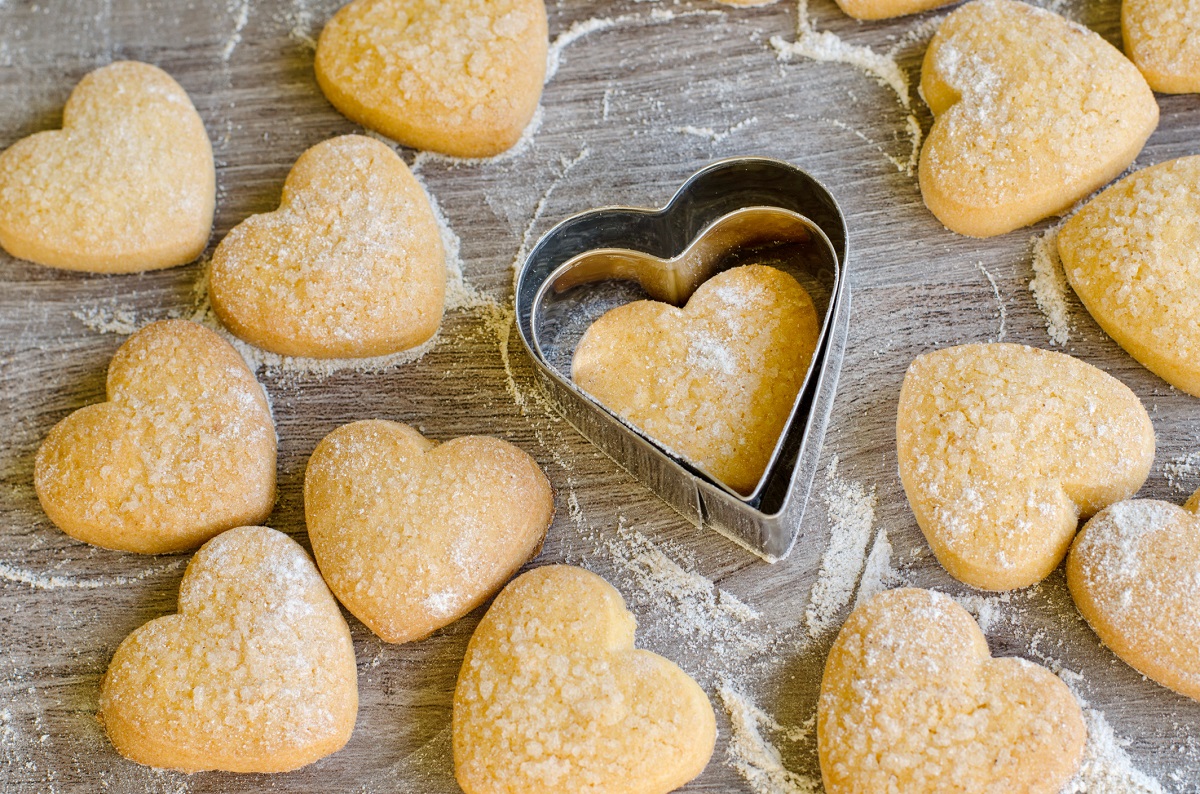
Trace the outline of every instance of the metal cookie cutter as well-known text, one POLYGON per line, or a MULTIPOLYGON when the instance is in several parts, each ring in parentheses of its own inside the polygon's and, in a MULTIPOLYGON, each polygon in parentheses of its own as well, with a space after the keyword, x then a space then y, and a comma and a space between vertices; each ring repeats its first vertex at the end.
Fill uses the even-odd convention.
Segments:
POLYGON ((796 540, 808 500, 846 346, 850 298, 846 275, 847 229, 837 202, 819 182, 789 163, 764 158, 736 158, 715 162, 691 177, 661 210, 615 207, 597 209, 568 218, 544 235, 527 257, 517 278, 515 302, 517 328, 542 382, 566 420, 694 524, 714 528, 772 563, 786 557, 796 540), (682 306, 700 284, 719 271, 747 263, 769 264, 789 272, 807 289, 823 321, 813 360, 767 469, 754 491, 746 495, 733 490, 690 463, 669 454, 649 438, 585 395, 571 380, 571 362, 577 343, 591 324, 610 308, 649 297, 682 306))

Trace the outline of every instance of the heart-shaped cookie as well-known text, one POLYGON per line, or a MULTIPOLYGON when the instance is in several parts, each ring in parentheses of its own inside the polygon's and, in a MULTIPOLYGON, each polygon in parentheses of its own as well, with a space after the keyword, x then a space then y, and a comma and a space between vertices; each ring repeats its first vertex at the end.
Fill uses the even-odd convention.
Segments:
POLYGON ((1122 0, 1122 29, 1126 52, 1141 71, 1154 90, 1166 93, 1189 93, 1200 92, 1200 4, 1193 0, 1122 0))
POLYGON ((936 118, 920 157, 919 180, 925 203, 937 218, 954 232, 979 237, 998 235, 1061 212, 1118 175, 1133 161, 1158 123, 1158 107, 1149 86, 1133 64, 1096 33, 1048 11, 1014 0, 973 0, 946 18, 931 42, 924 60, 920 91, 936 118))
POLYGON ((683 310, 657 301, 636 301, 611 310, 593 322, 577 345, 572 362, 572 378, 582 391, 674 455, 683 458, 735 490, 745 493, 752 491, 763 474, 789 416, 812 359, 819 336, 819 319, 810 296, 790 274, 764 265, 748 265, 721 272, 698 287, 683 310))
POLYGON ((1074 773, 1082 758, 1086 731, 1080 708, 1063 682, 1046 669, 1020 658, 991 658, 983 633, 967 611, 945 594, 912 588, 882 592, 853 611, 829 653, 822 681, 817 720, 819 758, 826 791, 830 794, 857 792, 1021 792, 1025 794, 1057 794, 1074 773))
POLYGON ((484 157, 498 154, 514 146, 533 117, 539 102, 547 66, 548 32, 544 0, 456 0, 447 3, 424 0, 355 0, 341 9, 324 28, 319 39, 315 61, 316 80, 329 101, 344 115, 405 145, 463 157, 484 157))
POLYGON ((385 641, 398 643, 419 639, 467 614, 499 589, 527 561, 537 554, 554 514, 554 498, 549 482, 530 456, 507 442, 483 436, 463 437, 438 445, 404 424, 382 420, 357 422, 337 428, 320 442, 310 458, 305 475, 305 517, 317 563, 335 595, 358 618, 385 641))
POLYGON ((980 589, 1005 590, 1033 585, 1051 572, 1065 556, 1081 518, 1133 495, 1147 478, 1154 455, 1154 429, 1141 402, 1124 384, 1096 368, 1067 355, 1013 344, 977 344, 948 348, 919 356, 910 366, 902 383, 897 420, 897 450, 900 476, 917 521, 941 564, 957 579, 980 589))
POLYGON ((1200 397, 1200 307, 1195 298, 1200 271, 1200 157, 1185 157, 1140 170, 1100 194, 1069 220, 1058 234, 1058 249, 1068 280, 1097 323, 1140 363, 1181 390, 1200 397))
POLYGON ((81 408, 56 424, 37 452, 34 485, 44 511, 55 524, 74 538, 103 547, 143 553, 162 553, 193 548, 227 529, 264 520, 274 504, 276 437, 266 395, 236 350, 212 331, 189 321, 173 320, 151 324, 129 338, 114 355, 107 374, 107 402, 81 408))
POLYGON ((472 635, 458 679, 453 708, 453 749, 457 781, 467 794, 490 794, 497 792, 665 794, 699 775, 712 755, 716 734, 714 713, 705 694, 689 676, 664 657, 634 648, 635 621, 618 592, 597 575, 568 565, 534 569, 510 583, 498 597, 472 635))
POLYGON ((864 20, 873 20, 890 18, 917 13, 949 4, 955 0, 837 0, 838 5, 844 13, 854 18, 864 20))
POLYGON ((1114 504, 1094 516, 1080 532, 1073 545, 1066 566, 1068 586, 1078 608, 1105 644, 1135 669, 1163 685, 1200 701, 1200 561, 1200 490, 1182 507, 1156 500, 1133 500, 1114 504))
POLYGON ((204 251, 211 229, 215 203, 215 171, 211 146, 202 121, 185 91, 164 71, 142 62, 118 62, 89 73, 74 89, 63 111, 63 129, 38 133, 21 140, 0 154, 0 245, 12 255, 52 267, 107 273, 124 273, 172 267, 192 261, 204 251))
POLYGON ((442 320, 446 275, 440 231, 426 194, 399 156, 383 142, 362 136, 346 135, 317 144, 298 158, 285 183, 279 210, 250 217, 234 228, 213 253, 209 287, 213 308, 222 322, 241 338, 277 354, 322 358, 379 356, 415 347, 434 336, 442 320))
POLYGON ((347 624, 315 566, 300 546, 282 533, 263 527, 242 527, 228 531, 204 545, 191 560, 180 586, 178 614, 155 619, 131 633, 118 647, 100 687, 100 718, 119 753, 143 765, 187 771, 280 772, 296 769, 339 750, 348 741, 355 723, 358 703, 355 652, 347 624))

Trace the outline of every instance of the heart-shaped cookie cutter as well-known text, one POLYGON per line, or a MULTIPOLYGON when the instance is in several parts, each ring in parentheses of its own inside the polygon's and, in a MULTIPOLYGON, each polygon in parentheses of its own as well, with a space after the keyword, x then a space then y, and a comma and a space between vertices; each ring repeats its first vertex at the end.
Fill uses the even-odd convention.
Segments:
POLYGON ((769 561, 784 559, 796 540, 808 500, 846 346, 850 295, 845 270, 848 237, 844 218, 833 196, 817 181, 791 163, 752 156, 716 161, 691 177, 662 209, 611 207, 596 209, 568 218, 546 233, 530 252, 517 277, 515 304, 517 330, 553 403, 574 427, 694 524, 714 528, 769 561), (794 275, 809 292, 822 319, 821 335, 810 367, 767 469, 752 494, 739 493, 669 452, 582 392, 570 379, 570 364, 576 343, 595 319, 614 306, 649 297, 681 305, 702 282, 723 269, 754 262, 774 265, 794 275))

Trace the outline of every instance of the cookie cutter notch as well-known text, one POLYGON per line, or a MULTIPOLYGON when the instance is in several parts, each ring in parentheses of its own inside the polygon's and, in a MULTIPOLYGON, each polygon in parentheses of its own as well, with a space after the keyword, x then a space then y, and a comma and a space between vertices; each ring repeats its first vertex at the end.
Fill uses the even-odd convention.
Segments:
POLYGON ((832 195, 813 178, 788 162, 756 157, 717 161, 691 177, 662 209, 614 207, 596 209, 568 218, 544 235, 521 266, 516 289, 516 322, 521 339, 551 400, 574 427, 695 525, 711 527, 771 562, 785 557, 799 535, 844 354, 849 319, 849 289, 844 270, 847 251, 846 223, 832 195), (578 389, 570 378, 570 358, 583 331, 606 310, 620 304, 648 297, 681 305, 702 282, 721 270, 751 262, 770 264, 790 272, 808 290, 822 318, 820 338, 806 377, 764 475, 751 494, 738 493, 692 464, 674 456, 578 389))

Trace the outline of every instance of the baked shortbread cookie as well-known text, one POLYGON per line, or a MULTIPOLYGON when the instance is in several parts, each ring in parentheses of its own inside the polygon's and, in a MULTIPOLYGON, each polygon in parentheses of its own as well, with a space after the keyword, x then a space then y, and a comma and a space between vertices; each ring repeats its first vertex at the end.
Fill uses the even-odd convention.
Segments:
POLYGON ((1047 669, 1019 658, 991 658, 985 637, 968 612, 945 594, 919 589, 883 591, 853 611, 840 632, 826 662, 818 705, 818 750, 825 790, 831 794, 892 791, 919 794, 938 792, 1021 792, 1025 794, 1057 794, 1072 776, 1082 760, 1086 731, 1080 707, 1063 682, 1047 669))
POLYGON ((159 68, 139 62, 117 62, 86 75, 73 91, 63 111, 63 129, 38 133, 20 140, 0 155, 0 245, 14 256, 57 268, 105 273, 124 273, 165 268, 191 262, 203 252, 210 234, 215 206, 215 170, 211 146, 203 122, 183 88, 159 68))
POLYGON ((535 114, 545 78, 548 48, 548 31, 544 0, 355 0, 341 9, 324 28, 319 39, 315 63, 317 81, 328 100, 346 116, 407 146, 463 157, 488 157, 513 147, 535 114))
POLYGON ((700 286, 683 309, 645 299, 606 312, 589 327, 577 346, 572 363, 572 379, 585 393, 673 454, 693 464, 737 491, 752 492, 763 474, 789 416, 812 359, 819 336, 819 321, 811 297, 791 275, 769 266, 750 265, 721 272, 700 286))
POLYGON ((866 20, 876 20, 914 14, 950 4, 957 0, 837 0, 838 5, 844 13, 857 19, 866 20))
POLYGON ((920 157, 919 180, 925 203, 937 218, 954 232, 979 237, 999 235, 1061 212, 1120 174, 1135 158, 1157 125, 1159 112, 1152 91, 1134 65, 1097 34, 1058 15, 1017 0, 974 0, 950 14, 933 37, 924 59, 920 91, 936 118, 920 157))
POLYGON ((1196 492, 1184 508, 1158 500, 1132 500, 1112 505, 1092 518, 1080 532, 1071 549, 1066 568, 1068 587, 1081 613, 1107 646, 1135 669, 1159 683, 1193 699, 1200 700, 1200 601, 1197 586, 1200 581, 1200 491, 1196 492))
POLYGON ((514 445, 489 437, 463 437, 438 445, 404 424, 386 421, 359 421, 336 429, 320 442, 310 458, 305 475, 305 513, 309 536, 321 571, 341 603, 385 641, 398 643, 419 639, 467 614, 500 589, 540 548, 554 513, 553 489, 533 459, 514 445))
POLYGON ((1154 457, 1154 432, 1149 417, 1138 399, 1123 383, 1090 365, 1066 355, 1013 344, 975 344, 943 349, 919 356, 909 367, 901 387, 897 423, 897 453, 901 479, 914 515, 937 558, 952 576, 970 585, 987 590, 1007 590, 1032 585, 1047 576, 1064 558, 1081 518, 1133 495, 1145 481, 1154 457))
POLYGON ((665 794, 701 774, 713 752, 716 733, 714 712, 704 692, 689 676, 665 658, 634 647, 635 619, 626 609, 620 594, 599 576, 569 565, 534 569, 510 583, 497 598, 473 634, 458 679, 453 708, 453 752, 457 781, 466 794, 492 794, 496 792, 665 794))
POLYGON ((1189 93, 1200 92, 1200 3, 1196 0, 1122 0, 1122 29, 1126 52, 1141 71, 1154 90, 1166 93, 1189 93))
POLYGON ((264 520, 274 507, 276 438, 266 395, 237 351, 214 332, 188 321, 172 320, 153 323, 130 337, 115 354, 108 368, 106 402, 79 409, 58 423, 38 449, 35 466, 35 489, 47 516, 67 534, 93 545, 141 553, 164 553, 192 548, 230 528, 264 520))
POLYGON ((1186 157, 1141 170, 1102 192, 1066 223, 1057 236, 1058 249, 1068 281, 1098 324, 1138 361, 1172 385, 1195 396, 1200 396, 1200 304, 1196 299, 1196 285, 1200 284, 1200 157, 1186 157))
POLYGON ((243 220, 220 244, 213 255, 209 287, 213 308, 223 324, 241 338, 274 353, 318 358, 379 356, 412 348, 432 338, 442 320, 446 278, 445 261, 439 228, 426 194, 400 157, 383 142, 362 136, 348 135, 321 142, 300 156, 285 183, 280 209, 243 220))
POLYGON ((355 723, 358 703, 355 653, 349 630, 336 603, 306 552, 286 535, 264 527, 236 527, 205 544, 191 560, 180 586, 178 614, 154 619, 133 632, 119 646, 100 685, 100 718, 119 753, 143 765, 187 771, 280 772, 296 769, 339 750, 348 741, 355 723))

